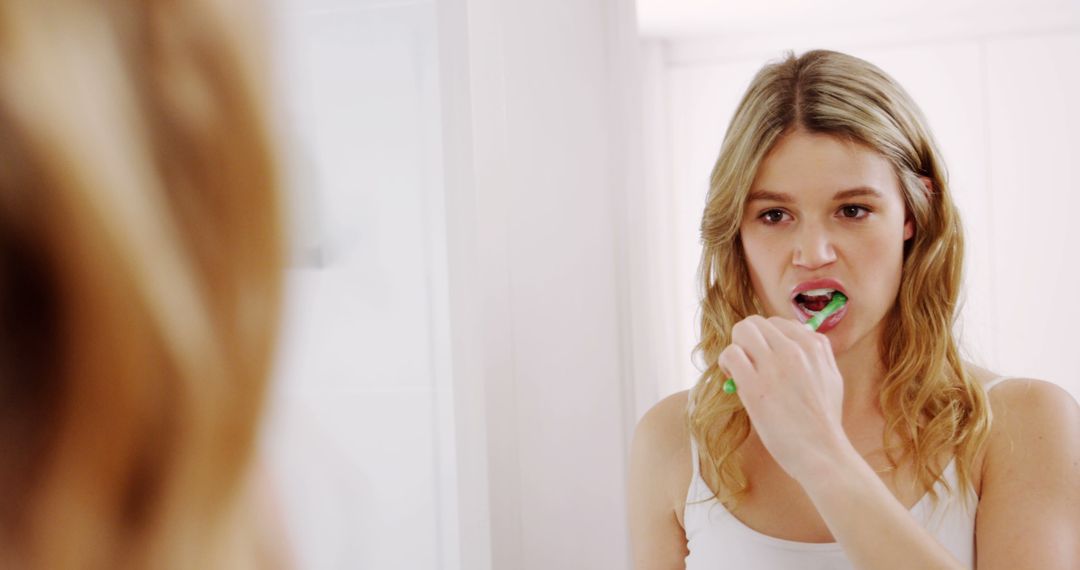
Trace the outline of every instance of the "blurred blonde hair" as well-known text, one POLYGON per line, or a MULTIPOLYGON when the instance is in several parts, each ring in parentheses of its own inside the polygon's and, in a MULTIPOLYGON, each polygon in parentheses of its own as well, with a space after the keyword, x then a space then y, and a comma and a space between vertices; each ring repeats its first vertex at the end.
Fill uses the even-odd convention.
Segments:
POLYGON ((282 281, 283 250, 276 173, 262 98, 265 71, 250 10, 231 0, 6 0, 0 4, 0 339, 0 546, 6 568, 244 568, 254 564, 247 514, 246 482, 276 336, 282 281))
POLYGON ((738 449, 750 433, 750 421, 738 397, 722 392, 723 374, 716 363, 720 353, 731 341, 732 326, 747 316, 763 312, 751 286, 738 232, 749 190, 764 157, 781 137, 796 129, 829 134, 874 149, 892 163, 916 229, 914 237, 905 244, 901 284, 897 300, 889 315, 881 350, 886 373, 880 392, 880 403, 886 422, 884 445, 893 468, 906 459, 913 462, 919 483, 936 500, 933 483, 942 479, 939 460, 946 452, 956 455, 961 491, 972 489, 972 464, 988 435, 989 412, 984 393, 963 366, 952 331, 960 286, 963 257, 963 234, 958 213, 950 197, 944 164, 922 114, 901 86, 874 65, 843 53, 817 50, 764 66, 754 78, 732 118, 714 169, 702 222, 700 341, 695 351, 707 366, 692 391, 688 419, 691 433, 700 446, 702 468, 718 499, 733 507, 749 488, 738 462, 738 449), (930 178, 934 190, 928 193, 920 177, 930 178))

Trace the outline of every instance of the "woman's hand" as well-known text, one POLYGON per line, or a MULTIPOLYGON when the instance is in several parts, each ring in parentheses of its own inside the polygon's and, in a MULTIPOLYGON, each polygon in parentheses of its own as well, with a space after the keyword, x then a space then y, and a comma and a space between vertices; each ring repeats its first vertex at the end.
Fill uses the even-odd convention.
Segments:
POLYGON ((828 338, 793 320, 755 315, 742 320, 733 327, 733 343, 719 355, 719 363, 737 382, 739 396, 759 437, 772 456, 787 473, 799 481, 827 465, 838 444, 847 441, 842 425, 843 380, 836 364, 828 338))

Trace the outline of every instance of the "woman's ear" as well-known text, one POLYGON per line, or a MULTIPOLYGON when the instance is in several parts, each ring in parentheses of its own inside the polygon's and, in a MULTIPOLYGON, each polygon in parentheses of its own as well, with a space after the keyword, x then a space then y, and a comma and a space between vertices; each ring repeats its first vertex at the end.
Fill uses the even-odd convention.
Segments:
MULTIPOLYGON (((914 221, 910 212, 908 212, 905 219, 903 239, 906 241, 914 236, 914 221)), ((929 202, 934 192, 934 185, 932 179, 926 176, 919 176, 919 178, 925 188, 925 197, 929 202)))
POLYGON ((924 176, 919 176, 919 178, 925 188, 926 192, 926 198, 929 202, 934 193, 934 185, 933 181, 930 177, 924 176))

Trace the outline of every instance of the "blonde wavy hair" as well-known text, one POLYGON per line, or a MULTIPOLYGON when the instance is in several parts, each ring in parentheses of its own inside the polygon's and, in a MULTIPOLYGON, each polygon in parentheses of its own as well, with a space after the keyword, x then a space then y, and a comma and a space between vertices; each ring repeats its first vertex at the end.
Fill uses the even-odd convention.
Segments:
POLYGON ((886 374, 880 390, 880 403, 886 422, 883 446, 894 470, 904 460, 912 461, 919 484, 936 500, 933 483, 943 480, 939 460, 945 453, 956 454, 961 491, 972 490, 972 464, 988 435, 989 411, 984 392, 964 367, 953 334, 963 262, 963 235, 959 215, 950 197, 944 164, 920 111, 900 85, 873 64, 842 53, 818 50, 767 65, 757 73, 735 112, 713 171, 702 222, 700 341, 694 352, 707 365, 691 393, 688 415, 689 428, 700 448, 703 473, 713 485, 716 499, 733 508, 750 487, 739 465, 739 448, 750 434, 751 424, 737 396, 723 393, 724 376, 717 363, 720 352, 730 343, 732 326, 749 315, 763 313, 753 292, 738 232, 750 187, 765 156, 781 137, 795 129, 831 135, 872 148, 892 163, 916 229, 913 238, 905 244, 901 283, 896 303, 887 316, 888 325, 880 347, 886 374), (934 189, 928 193, 920 177, 931 179, 934 189))
POLYGON ((0 6, 0 396, 0 546, 6 568, 80 569, 149 568, 245 568, 257 566, 247 481, 276 333, 282 284, 283 248, 276 170, 262 100, 265 70, 251 22, 258 13, 233 0, 5 0, 0 6))

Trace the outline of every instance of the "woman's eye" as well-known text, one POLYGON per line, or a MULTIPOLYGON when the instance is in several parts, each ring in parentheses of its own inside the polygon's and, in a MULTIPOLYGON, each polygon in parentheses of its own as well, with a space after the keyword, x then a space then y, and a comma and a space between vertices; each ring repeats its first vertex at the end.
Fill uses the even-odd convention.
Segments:
POLYGON ((764 212, 759 216, 766 224, 771 225, 777 224, 783 221, 784 211, 774 209, 772 210, 768 210, 764 212))
POLYGON ((869 213, 868 209, 862 206, 848 205, 841 208, 840 212, 843 217, 851 219, 860 219, 869 213))

